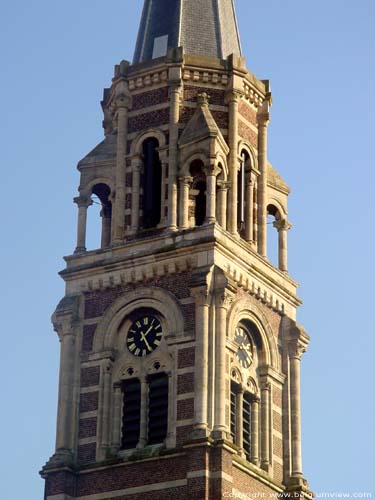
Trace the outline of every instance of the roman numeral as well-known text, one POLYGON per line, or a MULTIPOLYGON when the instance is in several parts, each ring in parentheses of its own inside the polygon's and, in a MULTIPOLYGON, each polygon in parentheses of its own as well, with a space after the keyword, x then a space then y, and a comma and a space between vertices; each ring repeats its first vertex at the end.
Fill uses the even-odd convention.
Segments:
POLYGON ((148 317, 144 317, 143 322, 144 325, 147 326, 149 322, 149 318, 148 317))
POLYGON ((132 353, 134 351, 136 347, 135 343, 131 344, 129 347, 129 349, 132 353))
POLYGON ((140 352, 141 352, 139 348, 137 348, 134 353, 137 357, 138 356, 140 352))
POLYGON ((137 321, 136 324, 139 329, 141 326, 141 322, 139 321, 137 321))

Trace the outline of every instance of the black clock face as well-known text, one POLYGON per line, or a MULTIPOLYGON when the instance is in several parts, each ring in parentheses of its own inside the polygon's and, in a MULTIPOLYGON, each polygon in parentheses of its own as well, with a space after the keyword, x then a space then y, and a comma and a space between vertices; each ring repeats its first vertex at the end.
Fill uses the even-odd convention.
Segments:
POLYGON ((240 364, 245 368, 249 368, 253 361, 253 355, 252 344, 248 334, 245 329, 241 327, 237 327, 235 334, 235 341, 239 346, 237 351, 236 356, 240 364))
POLYGON ((145 314, 134 321, 129 330, 127 337, 127 346, 129 351, 136 357, 144 357, 152 353, 157 348, 161 341, 162 337, 162 328, 159 320, 154 316, 145 314))

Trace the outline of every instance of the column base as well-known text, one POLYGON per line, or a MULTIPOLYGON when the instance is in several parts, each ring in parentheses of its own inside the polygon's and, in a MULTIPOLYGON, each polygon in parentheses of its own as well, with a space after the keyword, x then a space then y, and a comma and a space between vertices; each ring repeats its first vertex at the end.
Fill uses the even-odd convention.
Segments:
POLYGON ((300 477, 292 477, 286 482, 287 486, 285 492, 283 496, 286 498, 291 498, 295 499, 300 498, 306 498, 311 500, 315 497, 314 493, 310 490, 306 479, 302 476, 300 477))
POLYGON ((76 247, 76 249, 74 251, 74 255, 79 254, 85 253, 87 251, 86 247, 76 247))
POLYGON ((227 428, 214 428, 214 429, 211 434, 211 437, 215 440, 225 440, 229 441, 230 439, 230 433, 225 429, 227 428))
POLYGON ((192 432, 191 437, 192 440, 197 439, 201 439, 208 438, 210 434, 206 424, 197 424, 194 428, 192 432))

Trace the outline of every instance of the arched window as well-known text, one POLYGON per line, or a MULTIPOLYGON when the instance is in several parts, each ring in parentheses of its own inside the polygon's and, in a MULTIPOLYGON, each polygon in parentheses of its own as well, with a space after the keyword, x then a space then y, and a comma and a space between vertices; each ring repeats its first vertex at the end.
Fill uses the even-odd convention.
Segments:
POLYGON ((278 238, 278 234, 276 229, 274 226, 274 222, 279 221, 281 217, 279 210, 273 205, 268 205, 267 210, 267 255, 270 262, 276 267, 278 266, 278 245, 279 247, 278 238))
POLYGON ((159 143, 157 139, 153 138, 149 138, 144 141, 143 146, 143 151, 144 165, 142 181, 143 197, 143 228, 147 229, 156 227, 159 223, 161 218, 161 164, 158 151, 159 143))
POLYGON ((193 179, 192 186, 192 195, 194 198, 194 217, 196 226, 200 226, 204 224, 206 216, 206 191, 207 187, 206 180, 206 176, 203 170, 204 166, 202 160, 196 160, 191 163, 190 169, 190 174, 193 179))
POLYGON ((258 356, 262 349, 260 334, 257 328, 251 321, 243 320, 238 325, 235 331, 234 342, 237 346, 236 357, 237 364, 241 366, 245 384, 242 380, 237 369, 233 369, 231 373, 230 398, 230 429, 233 441, 240 449, 244 454, 247 460, 257 464, 258 460, 259 434, 258 429, 259 407, 259 399, 256 393, 255 383, 250 383, 249 375, 252 369, 255 374, 258 363, 258 356))
POLYGON ((240 168, 238 172, 238 187, 237 210, 237 218, 238 230, 241 234, 245 228, 245 223, 247 222, 246 211, 248 208, 246 205, 250 202, 246 198, 246 186, 249 181, 250 171, 251 167, 249 154, 246 150, 242 150, 241 155, 241 159, 240 168))
POLYGON ((109 246, 111 242, 112 209, 112 204, 110 200, 110 190, 109 186, 103 183, 98 183, 93 186, 91 191, 92 195, 92 201, 94 206, 98 211, 101 218, 100 245, 97 243, 98 239, 98 227, 97 214, 95 214, 95 220, 93 220, 92 213, 94 211, 91 207, 91 213, 89 213, 88 228, 88 246, 92 248, 99 248, 97 247, 105 248, 109 246))

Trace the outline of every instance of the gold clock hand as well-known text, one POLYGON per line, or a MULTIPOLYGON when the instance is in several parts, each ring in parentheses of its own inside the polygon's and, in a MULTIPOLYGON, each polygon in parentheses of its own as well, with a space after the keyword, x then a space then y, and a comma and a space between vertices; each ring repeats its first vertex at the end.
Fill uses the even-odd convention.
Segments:
POLYGON ((153 325, 151 325, 147 331, 147 332, 144 333, 142 332, 143 335, 146 336, 149 334, 152 329, 153 325))
POLYGON ((146 338, 145 334, 141 331, 141 338, 145 343, 147 347, 150 351, 152 350, 146 338))

